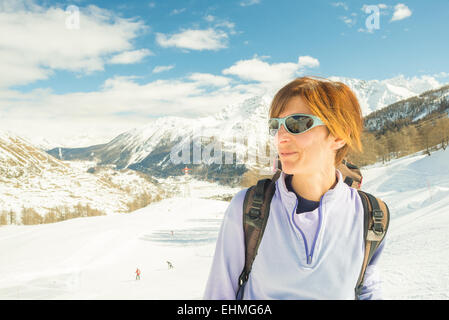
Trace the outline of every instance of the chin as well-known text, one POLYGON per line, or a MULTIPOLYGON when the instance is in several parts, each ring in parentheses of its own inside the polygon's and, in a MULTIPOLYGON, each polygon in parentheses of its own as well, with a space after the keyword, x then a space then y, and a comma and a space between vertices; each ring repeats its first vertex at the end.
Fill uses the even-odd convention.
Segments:
POLYGON ((281 162, 282 167, 282 171, 286 174, 290 174, 288 175, 294 174, 296 170, 295 169, 295 164, 288 162, 281 162))

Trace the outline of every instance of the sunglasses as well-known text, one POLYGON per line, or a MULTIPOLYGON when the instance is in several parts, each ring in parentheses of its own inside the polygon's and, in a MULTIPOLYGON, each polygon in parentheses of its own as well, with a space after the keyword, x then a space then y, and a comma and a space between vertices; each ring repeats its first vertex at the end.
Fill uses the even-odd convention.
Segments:
POLYGON ((316 116, 307 114, 299 114, 292 114, 283 118, 270 118, 268 122, 270 135, 274 136, 280 128, 281 125, 284 125, 284 128, 290 133, 295 135, 303 133, 311 129, 316 126, 325 125, 320 118, 316 116))

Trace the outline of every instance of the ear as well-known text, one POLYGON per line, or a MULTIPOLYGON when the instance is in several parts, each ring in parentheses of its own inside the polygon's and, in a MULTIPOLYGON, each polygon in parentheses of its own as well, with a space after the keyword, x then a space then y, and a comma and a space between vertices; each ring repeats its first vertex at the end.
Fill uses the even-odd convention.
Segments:
POLYGON ((340 149, 346 145, 346 141, 341 138, 334 138, 334 141, 333 146, 335 151, 336 149, 336 151, 340 149))
POLYGON ((334 136, 330 133, 329 132, 328 139, 330 139, 331 147, 334 151, 337 151, 346 145, 346 141, 344 139, 337 137, 334 136))

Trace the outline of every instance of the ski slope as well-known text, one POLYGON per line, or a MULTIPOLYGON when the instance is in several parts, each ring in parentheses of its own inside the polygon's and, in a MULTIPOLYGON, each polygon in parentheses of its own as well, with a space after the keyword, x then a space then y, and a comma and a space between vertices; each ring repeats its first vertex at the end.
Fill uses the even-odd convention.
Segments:
POLYGON ((382 272, 384 299, 449 299, 449 149, 436 151, 429 156, 425 155, 409 156, 392 161, 386 167, 378 164, 361 171, 364 176, 363 188, 384 200, 388 204, 392 217, 383 255, 379 261, 379 268, 382 272))
MULTIPOLYGON (((0 299, 201 299, 203 294, 212 260, 217 234, 228 202, 208 199, 213 194, 235 193, 238 189, 224 188, 214 184, 192 182, 189 192, 191 197, 170 198, 130 213, 86 218, 79 218, 52 224, 31 226, 0 226, 0 299), (135 280, 135 268, 141 269, 141 280, 135 280), (167 261, 171 262, 175 268, 169 269, 167 261)), ((363 189, 374 194, 387 202, 392 214, 387 242, 378 266, 382 274, 384 299, 449 299, 449 179, 449 150, 441 150, 429 156, 415 155, 395 160, 385 165, 377 164, 363 169, 364 178, 363 189)))
POLYGON ((200 298, 204 280, 204 274, 211 258, 217 230, 227 205, 224 201, 178 198, 170 198, 129 214, 74 219, 58 223, 34 226, 8 226, 0 229, 0 299, 175 299, 200 298), (140 281, 135 280, 135 273, 137 266, 142 272, 140 281), (169 270, 167 261, 171 262, 174 268, 169 270))

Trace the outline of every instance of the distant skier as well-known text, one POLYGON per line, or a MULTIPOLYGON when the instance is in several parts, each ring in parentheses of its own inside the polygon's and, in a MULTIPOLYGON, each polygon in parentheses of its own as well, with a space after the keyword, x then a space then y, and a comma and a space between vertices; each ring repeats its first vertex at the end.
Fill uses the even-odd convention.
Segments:
POLYGON ((140 280, 140 276, 141 272, 139 268, 138 267, 135 273, 136 273, 136 280, 140 280))
POLYGON ((171 262, 167 261, 166 261, 168 265, 168 269, 173 269, 173 266, 171 262))

